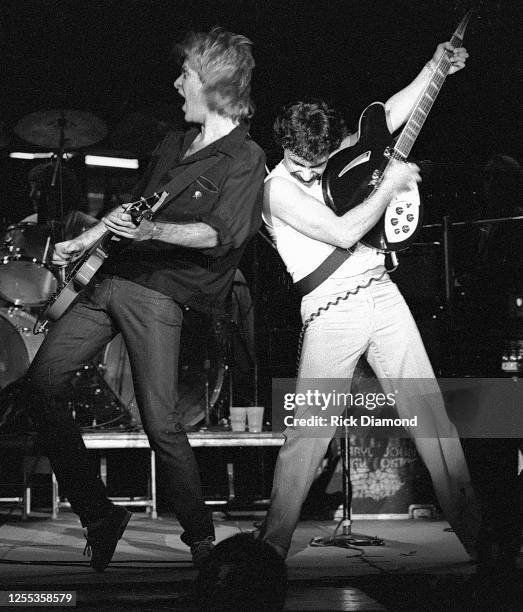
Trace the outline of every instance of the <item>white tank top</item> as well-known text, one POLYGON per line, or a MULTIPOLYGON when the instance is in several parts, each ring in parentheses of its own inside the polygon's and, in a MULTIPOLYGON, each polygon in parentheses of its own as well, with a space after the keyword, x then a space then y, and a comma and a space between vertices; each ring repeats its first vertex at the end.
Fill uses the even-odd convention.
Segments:
MULTIPOLYGON (((264 214, 263 219, 282 259, 290 275, 295 283, 315 270, 333 251, 337 247, 306 236, 276 217, 270 219, 264 214)), ((340 267, 331 274, 329 278, 345 278, 357 275, 380 266, 384 264, 384 255, 375 249, 358 243, 354 252, 340 267)), ((281 177, 294 182, 301 190, 315 198, 325 206, 322 189, 321 181, 316 181, 310 186, 304 185, 290 174, 281 161, 266 178, 265 182, 274 177, 281 177)))

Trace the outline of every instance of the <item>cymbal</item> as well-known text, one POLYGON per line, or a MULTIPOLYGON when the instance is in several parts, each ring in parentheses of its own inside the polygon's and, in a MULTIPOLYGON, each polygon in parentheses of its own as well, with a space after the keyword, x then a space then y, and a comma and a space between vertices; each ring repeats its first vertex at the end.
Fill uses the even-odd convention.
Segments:
POLYGON ((104 122, 89 112, 73 110, 60 110, 56 109, 31 113, 20 120, 14 129, 15 133, 26 141, 36 145, 56 150, 71 150, 91 145, 103 139, 107 134, 107 128, 104 122))

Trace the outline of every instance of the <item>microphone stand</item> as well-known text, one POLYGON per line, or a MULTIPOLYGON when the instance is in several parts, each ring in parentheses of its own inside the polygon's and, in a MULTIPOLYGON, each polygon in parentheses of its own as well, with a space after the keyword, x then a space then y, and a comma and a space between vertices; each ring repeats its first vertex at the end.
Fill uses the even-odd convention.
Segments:
MULTIPOLYGON (((342 460, 342 516, 337 525, 332 536, 316 537, 312 538, 310 542, 310 546, 315 547, 322 547, 333 546, 343 548, 358 548, 364 546, 384 546, 384 541, 378 537, 352 533, 352 520, 351 516, 352 494, 353 493, 351 481, 350 468, 350 438, 348 425, 343 425, 343 436, 340 445, 340 452, 342 460)), ((347 406, 345 406, 344 415, 346 421, 347 418, 347 406)))
MULTIPOLYGON (((55 155, 55 162, 51 181, 50 188, 54 188, 58 178, 59 210, 59 218, 48 219, 52 226, 53 240, 55 242, 63 241, 65 239, 64 228, 64 212, 63 191, 62 170, 63 158, 65 151, 65 136, 64 132, 66 125, 65 113, 61 110, 62 115, 58 122, 58 126, 60 131, 59 140, 59 151, 55 155), (59 231, 59 236, 56 235, 59 231)), ((56 217, 56 211, 53 210, 53 216, 56 217)), ((48 216, 51 211, 48 210, 48 216)))

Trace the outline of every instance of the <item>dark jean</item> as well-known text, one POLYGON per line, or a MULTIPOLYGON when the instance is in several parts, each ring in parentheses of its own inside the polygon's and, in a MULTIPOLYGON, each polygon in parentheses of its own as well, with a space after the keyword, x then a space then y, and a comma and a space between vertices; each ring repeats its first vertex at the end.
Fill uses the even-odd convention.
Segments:
POLYGON ((181 538, 188 545, 214 534, 212 519, 204 504, 198 467, 176 408, 178 356, 183 313, 179 305, 170 297, 119 277, 109 276, 93 280, 70 310, 51 327, 26 376, 34 417, 61 489, 84 524, 105 514, 110 506, 104 486, 88 456, 81 434, 63 399, 70 391, 70 379, 79 369, 98 355, 106 344, 120 331, 128 350, 136 396, 144 428, 166 484, 166 498, 185 532, 181 538))

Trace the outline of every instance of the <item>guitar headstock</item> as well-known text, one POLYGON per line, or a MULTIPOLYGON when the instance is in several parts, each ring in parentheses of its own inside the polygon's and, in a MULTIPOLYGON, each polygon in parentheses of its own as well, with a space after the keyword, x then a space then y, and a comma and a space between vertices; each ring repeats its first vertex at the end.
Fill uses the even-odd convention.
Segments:
POLYGON ((148 197, 142 197, 138 200, 123 205, 127 213, 131 215, 133 222, 137 225, 144 219, 151 219, 154 214, 164 201, 169 194, 165 191, 161 194, 155 193, 148 197))
POLYGON ((455 15, 461 17, 469 10, 471 18, 476 22, 476 28, 478 23, 486 25, 490 27, 502 21, 502 17, 504 6, 503 0, 457 0, 454 5, 454 11, 455 15))

